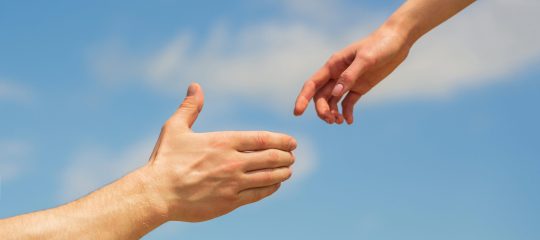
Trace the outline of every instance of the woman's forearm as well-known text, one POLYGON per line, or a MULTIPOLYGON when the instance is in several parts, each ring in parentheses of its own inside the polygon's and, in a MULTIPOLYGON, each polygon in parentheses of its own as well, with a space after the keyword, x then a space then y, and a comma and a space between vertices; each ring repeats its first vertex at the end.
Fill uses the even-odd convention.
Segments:
POLYGON ((397 30, 407 39, 407 43, 410 47, 421 37, 428 32, 453 16, 474 2, 476 0, 408 0, 396 11, 391 16, 384 25, 397 30))

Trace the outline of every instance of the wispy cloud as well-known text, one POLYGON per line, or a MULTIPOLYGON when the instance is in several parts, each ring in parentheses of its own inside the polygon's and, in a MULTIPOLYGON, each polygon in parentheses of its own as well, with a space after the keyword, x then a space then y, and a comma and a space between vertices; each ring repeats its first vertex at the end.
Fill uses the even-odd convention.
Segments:
POLYGON ((304 137, 301 137, 296 139, 299 143, 298 147, 294 153, 297 160, 293 166, 293 171, 294 177, 290 179, 293 182, 300 181, 307 178, 311 175, 316 171, 318 162, 318 157, 317 159, 318 154, 315 147, 311 141, 304 137))
POLYGON ((537 63, 540 58, 540 31, 531 29, 525 22, 540 22, 540 16, 537 11, 540 7, 540 2, 532 0, 510 1, 501 1, 480 1, 474 4, 468 9, 424 37, 413 49, 407 61, 372 93, 373 100, 396 100, 404 98, 428 98, 447 97, 462 90, 489 84, 501 80, 510 81, 514 79, 511 74, 537 63))
POLYGON ((20 141, 6 140, 0 140, 0 177, 2 181, 8 181, 16 178, 20 176, 28 165, 28 160, 31 154, 32 150, 29 144, 20 141))
POLYGON ((105 149, 101 147, 87 147, 76 153, 69 165, 64 169, 61 181, 61 186, 59 196, 62 200, 67 201, 81 197, 121 177, 131 171, 145 164, 149 157, 154 143, 153 140, 142 140, 126 148, 118 150, 105 149))
MULTIPOLYGON (((305 79, 311 75, 327 58, 334 51, 367 34, 386 17, 384 13, 358 14, 356 18, 348 18, 352 10, 336 3, 332 5, 328 1, 310 2, 307 9, 301 0, 293 1, 282 1, 285 12, 302 13, 289 20, 275 19, 254 23, 240 29, 232 29, 219 22, 212 28, 208 38, 195 44, 194 34, 185 32, 171 39, 169 43, 142 57, 140 53, 127 51, 122 47, 107 45, 92 58, 92 67, 106 81, 138 77, 140 83, 162 92, 181 89, 178 85, 193 81, 201 81, 210 94, 220 95, 225 99, 236 97, 247 98, 282 112, 289 112, 297 92, 305 79), (335 9, 336 14, 328 15, 328 11, 320 11, 330 5, 335 9), (325 24, 314 24, 313 19, 325 19, 325 24)), ((532 0, 510 1, 480 1, 443 26, 429 34, 415 46, 408 60, 398 70, 366 97, 371 103, 414 98, 435 98, 446 97, 461 90, 491 83, 496 79, 511 79, 510 74, 537 60, 540 55, 540 31, 533 31, 523 23, 540 22, 540 15, 536 13, 540 3, 532 0)), ((367 13, 370 9, 362 9, 367 13)))
POLYGON ((13 81, 8 81, 4 79, 0 78, 0 101, 28 102, 31 101, 32 97, 32 93, 29 88, 25 86, 22 84, 16 83, 13 81))

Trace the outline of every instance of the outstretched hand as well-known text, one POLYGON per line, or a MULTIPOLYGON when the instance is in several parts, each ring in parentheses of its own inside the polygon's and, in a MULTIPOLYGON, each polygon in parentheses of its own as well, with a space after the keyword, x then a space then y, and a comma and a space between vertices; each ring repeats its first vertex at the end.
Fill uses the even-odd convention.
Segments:
POLYGON ((296 147, 296 141, 291 137, 284 134, 261 131, 238 131, 199 133, 192 132, 191 128, 203 106, 204 96, 201 87, 196 84, 192 84, 184 101, 170 119, 165 123, 149 162, 144 169, 144 176, 147 180, 147 185, 156 192, 155 198, 166 213, 168 220, 195 222, 208 220, 225 214, 243 205, 258 201, 272 194, 280 187, 280 183, 288 179, 291 175, 290 167, 294 161, 293 151, 296 147))
POLYGON ((333 54, 331 58, 309 79, 305 83, 296 100, 294 114, 298 116, 303 114, 312 98, 314 102, 317 115, 323 120, 330 124, 336 123, 341 124, 345 121, 349 124, 353 124, 353 108, 357 101, 365 94, 396 69, 404 60, 408 54, 410 47, 407 43, 406 37, 389 27, 382 27, 366 38, 352 44, 344 49, 333 54), (338 106, 341 101, 342 111, 340 114, 338 106))

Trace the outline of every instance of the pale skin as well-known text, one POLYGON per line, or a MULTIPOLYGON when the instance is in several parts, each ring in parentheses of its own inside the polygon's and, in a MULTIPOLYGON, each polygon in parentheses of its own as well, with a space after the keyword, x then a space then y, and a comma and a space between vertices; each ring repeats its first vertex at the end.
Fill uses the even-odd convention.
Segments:
POLYGON ((456 14, 474 2, 474 0, 408 0, 395 12, 389 17, 387 21, 370 35, 333 54, 327 62, 310 78, 306 81, 296 100, 294 114, 298 116, 303 114, 312 99, 314 103, 318 117, 330 124, 341 124, 345 121, 349 124, 353 124, 353 109, 359 99, 395 70, 406 58, 411 48, 418 39, 431 30, 456 14), (341 101, 341 113, 337 106, 341 101))
POLYGON ((212 219, 228 213, 241 206, 256 202, 274 193, 291 175, 291 167, 295 159, 292 152, 296 147, 296 139, 284 134, 260 131, 194 133, 191 128, 203 106, 204 98, 202 90, 198 84, 192 84, 183 103, 163 127, 158 140, 147 164, 115 182, 71 203, 55 208, 0 220, 0 235, 2 239, 138 239, 164 223, 170 221, 200 222, 212 219))
MULTIPOLYGON (((188 95, 180 107, 164 126, 148 164, 127 175, 115 182, 74 202, 55 208, 0 220, 0 236, 4 239, 138 239, 164 223, 170 221, 196 222, 209 220, 228 213, 241 206, 256 202, 274 193, 291 175, 290 167, 294 161, 293 151, 297 144, 292 137, 283 134, 267 132, 229 132, 195 133, 190 130, 202 108, 204 97, 199 85, 191 85, 188 95)), ((304 85, 296 101, 294 113, 301 116, 310 102, 313 98, 318 116, 328 123, 353 123, 353 107, 360 98, 390 74, 404 61, 415 42, 422 36, 472 3, 474 0, 409 0, 404 3, 382 26, 367 37, 334 54, 304 85), (341 114, 338 108, 340 101, 342 106, 341 114)))

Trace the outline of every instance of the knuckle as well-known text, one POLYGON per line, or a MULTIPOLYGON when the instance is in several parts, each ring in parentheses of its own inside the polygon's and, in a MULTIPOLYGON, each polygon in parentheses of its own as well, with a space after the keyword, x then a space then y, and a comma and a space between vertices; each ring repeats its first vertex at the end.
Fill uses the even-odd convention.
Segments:
POLYGON ((367 68, 375 66, 377 63, 377 58, 375 57, 375 53, 369 52, 364 52, 363 54, 359 55, 358 55, 356 60, 363 62, 364 66, 368 67, 367 68))
POLYGON ((337 65, 341 60, 341 56, 337 53, 333 53, 330 57, 326 63, 327 68, 328 67, 331 67, 337 65))
POLYGON ((320 99, 324 99, 326 98, 322 92, 321 91, 317 91, 314 95, 314 96, 313 100, 316 105, 319 100, 320 99))
POLYGON ((226 169, 227 172, 231 172, 233 173, 239 171, 244 165, 244 163, 240 161, 234 160, 233 160, 228 163, 226 169))
POLYGON ((197 107, 195 103, 195 98, 192 96, 186 96, 180 106, 181 109, 196 109, 197 107))
POLYGON ((268 151, 268 159, 271 164, 277 164, 279 161, 280 157, 278 152, 274 150, 270 150, 272 151, 268 151))
POLYGON ((255 141, 257 145, 261 147, 265 147, 267 145, 269 136, 269 133, 264 131, 263 131, 256 133, 255 141))
POLYGON ((167 132, 165 131, 169 131, 174 125, 174 122, 170 119, 169 119, 163 124, 162 129, 162 131, 167 132))
POLYGON ((341 82, 343 82, 347 84, 351 84, 357 80, 355 78, 354 80, 353 74, 349 71, 345 71, 340 77, 341 82))
POLYGON ((315 88, 315 83, 311 80, 306 80, 303 86, 303 89, 306 89, 315 88))

